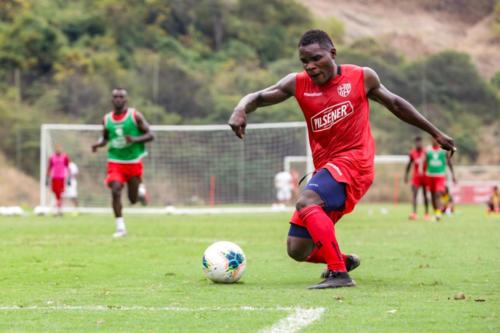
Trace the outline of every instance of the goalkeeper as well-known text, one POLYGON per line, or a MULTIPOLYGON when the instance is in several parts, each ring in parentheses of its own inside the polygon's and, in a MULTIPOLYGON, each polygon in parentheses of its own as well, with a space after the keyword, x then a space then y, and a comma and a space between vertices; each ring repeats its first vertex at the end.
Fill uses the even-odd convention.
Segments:
POLYGON ((113 236, 115 238, 124 237, 127 233, 125 223, 122 214, 122 207, 121 194, 125 184, 127 184, 128 194, 129 201, 133 204, 140 200, 139 195, 139 187, 141 186, 143 170, 143 158, 147 153, 145 147, 145 143, 153 140, 154 136, 150 130, 149 125, 141 113, 134 109, 128 107, 127 91, 122 88, 117 88, 112 91, 112 98, 113 110, 104 116, 103 121, 103 132, 102 136, 98 142, 92 146, 92 152, 96 152, 99 148, 105 146, 109 140, 107 174, 106 183, 111 190, 113 211, 116 219, 116 231, 113 236))

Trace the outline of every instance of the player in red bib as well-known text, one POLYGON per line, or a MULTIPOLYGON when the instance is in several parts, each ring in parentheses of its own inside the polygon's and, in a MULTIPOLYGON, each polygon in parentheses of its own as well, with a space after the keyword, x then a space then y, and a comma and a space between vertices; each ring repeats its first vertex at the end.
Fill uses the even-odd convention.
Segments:
POLYGON ((417 220, 417 197, 420 187, 422 190, 424 201, 425 211, 424 220, 430 220, 428 209, 428 201, 426 189, 425 162, 425 151, 423 148, 422 139, 419 135, 415 139, 415 148, 412 149, 409 154, 409 161, 406 168, 405 173, 405 183, 408 183, 409 174, 412 164, 413 166, 413 171, 411 184, 412 194, 412 204, 413 210, 409 217, 412 220, 417 220))
POLYGON ((55 144, 55 151, 49 158, 47 170, 47 185, 50 178, 51 189, 56 199, 56 203, 57 215, 62 216, 62 195, 65 189, 65 180, 69 173, 69 163, 70 161, 68 155, 64 153, 60 144, 55 144))
POLYGON ((351 212, 356 204, 366 192, 372 183, 374 175, 374 156, 375 148, 369 124, 369 98, 384 105, 399 118, 422 129, 436 138, 445 150, 455 150, 453 139, 439 130, 427 120, 410 104, 402 98, 392 93, 382 85, 376 73, 370 68, 351 65, 337 65, 335 61, 336 50, 330 38, 325 32, 318 30, 310 30, 303 35, 299 43, 299 56, 304 68, 303 72, 289 74, 272 86, 244 96, 235 108, 228 123, 239 138, 244 138, 248 113, 255 111, 259 107, 276 104, 294 96, 302 110, 308 127, 310 145, 316 172, 307 185, 302 191, 296 204, 296 210, 292 217, 287 242, 288 254, 295 260, 327 264, 327 270, 323 273, 324 281, 309 288, 318 289, 355 286, 354 282, 347 272, 357 267, 360 262, 358 256, 342 254, 335 236, 335 225, 342 215, 351 212))

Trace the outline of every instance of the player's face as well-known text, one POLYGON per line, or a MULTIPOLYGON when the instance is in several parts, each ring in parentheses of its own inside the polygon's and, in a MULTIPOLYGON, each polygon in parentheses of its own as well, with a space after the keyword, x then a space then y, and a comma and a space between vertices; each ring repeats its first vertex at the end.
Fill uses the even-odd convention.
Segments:
POLYGON ((127 95, 126 91, 122 90, 115 89, 112 93, 112 103, 115 109, 120 110, 124 108, 127 102, 127 95))
POLYGON ((423 145, 422 144, 422 140, 416 140, 415 143, 416 148, 418 149, 422 149, 423 145))
POLYGON ((299 47, 299 56, 305 70, 315 84, 321 85, 327 82, 334 74, 334 60, 336 52, 334 48, 328 49, 319 45, 318 43, 308 45, 299 47))

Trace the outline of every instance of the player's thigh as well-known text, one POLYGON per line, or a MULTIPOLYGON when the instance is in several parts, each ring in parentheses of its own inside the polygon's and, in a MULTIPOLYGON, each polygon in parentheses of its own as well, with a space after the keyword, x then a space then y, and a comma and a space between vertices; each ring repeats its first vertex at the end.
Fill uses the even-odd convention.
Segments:
POLYGON ((133 176, 128 179, 127 184, 128 194, 129 198, 133 199, 138 197, 138 192, 139 186, 141 182, 141 178, 137 176, 133 176))
POLYGON ((327 212, 342 210, 344 208, 346 199, 346 184, 337 181, 330 173, 327 169, 320 169, 311 179, 306 186, 301 194, 301 198, 299 198, 298 207, 301 199, 305 199, 306 203, 311 200, 311 192, 315 193, 322 203, 323 209, 327 212))

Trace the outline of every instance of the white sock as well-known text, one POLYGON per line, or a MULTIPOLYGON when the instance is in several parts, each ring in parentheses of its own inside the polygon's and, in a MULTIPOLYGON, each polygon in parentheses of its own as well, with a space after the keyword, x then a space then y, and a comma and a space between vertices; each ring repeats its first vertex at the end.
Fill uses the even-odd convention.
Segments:
POLYGON ((121 230, 125 231, 126 229, 124 219, 123 217, 119 217, 117 218, 116 219, 116 228, 117 230, 121 230))

